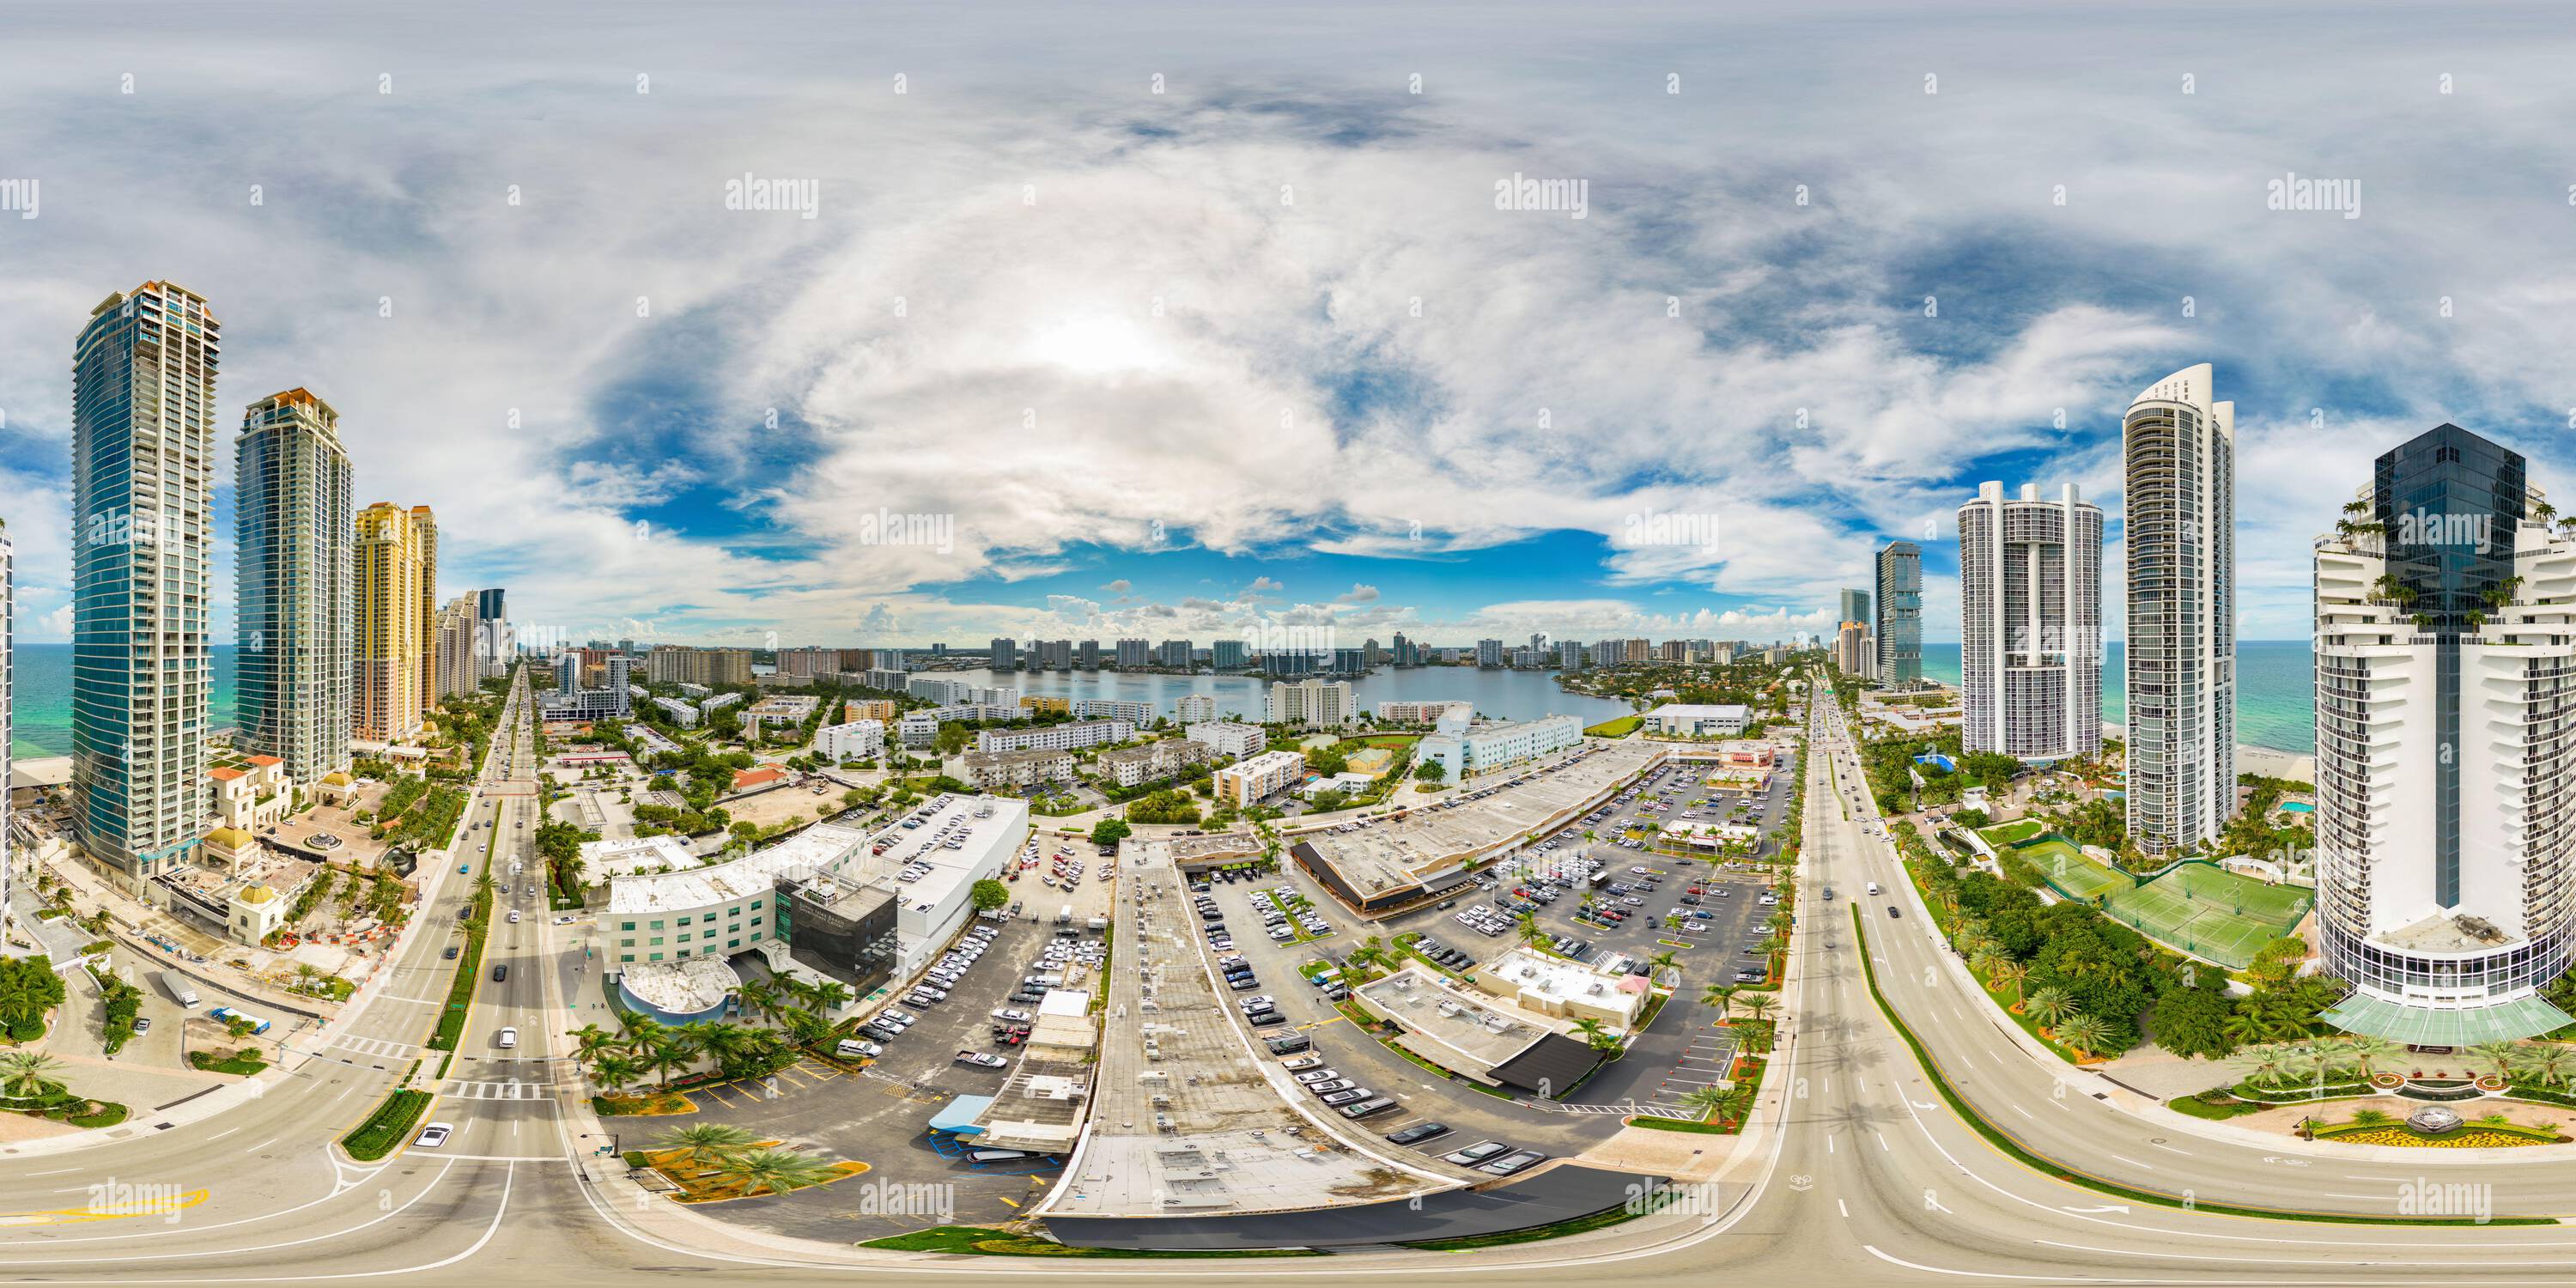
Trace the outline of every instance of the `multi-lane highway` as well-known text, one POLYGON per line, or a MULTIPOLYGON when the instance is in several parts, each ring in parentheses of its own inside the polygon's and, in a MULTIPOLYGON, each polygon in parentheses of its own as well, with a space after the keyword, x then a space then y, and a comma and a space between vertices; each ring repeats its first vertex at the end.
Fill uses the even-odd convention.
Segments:
POLYGON ((139 1122, 120 1139, 85 1150, 11 1159, 0 1173, 0 1264, 24 1282, 291 1283, 401 1277, 420 1284, 682 1280, 842 1282, 861 1264, 877 1283, 976 1277, 1306 1281, 1408 1275, 1531 1283, 1614 1277, 1638 1283, 2559 1283, 2576 1235, 2553 1225, 2426 1228, 2283 1221, 2184 1210, 2089 1191, 2001 1155, 1946 1106, 1867 994, 1859 963, 1870 953, 1883 989, 1973 1107, 2040 1155, 2124 1185, 2220 1204, 2392 1215, 2428 1182, 2484 1187, 2497 1214, 2576 1212, 2576 1170, 2562 1161, 2334 1154, 2132 1112, 2095 1079, 2022 1052, 1937 943, 1884 843, 1866 835, 1845 786, 1855 769, 1833 703, 1820 699, 1808 776, 1807 841, 1784 1046, 1720 1206, 1665 1213, 1576 1238, 1462 1254, 1368 1253, 1317 1261, 1030 1261, 893 1254, 751 1237, 636 1192, 584 1163, 600 1143, 566 1071, 551 1062, 566 1012, 541 894, 532 898, 535 753, 525 688, 515 689, 455 858, 437 875, 423 919, 364 1008, 306 1044, 316 1051, 261 1098, 201 1121, 139 1122), (496 876, 524 864, 500 910, 462 1047, 430 1116, 459 1128, 447 1146, 354 1165, 331 1148, 409 1069, 431 1031, 454 967, 443 955, 470 889, 457 864, 476 864, 497 835, 496 876), (173 1218, 116 1211, 116 1186, 175 1187, 187 1204, 173 1218), (1888 894, 1862 902, 1868 939, 1855 933, 1847 905, 1874 879, 1888 894), (491 1046, 503 1024, 520 1030, 515 1052, 491 1046))

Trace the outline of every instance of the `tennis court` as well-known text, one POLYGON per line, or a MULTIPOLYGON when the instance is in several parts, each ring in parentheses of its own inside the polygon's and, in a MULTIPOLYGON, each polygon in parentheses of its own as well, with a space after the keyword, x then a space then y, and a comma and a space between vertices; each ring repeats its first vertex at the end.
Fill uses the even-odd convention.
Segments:
POLYGON ((2060 893, 2087 903, 2097 902, 2104 895, 2115 896, 2131 887, 2130 880, 2082 854, 2077 848, 2064 841, 2051 838, 2016 847, 2012 853, 2037 867, 2060 893))
POLYGON ((2093 905, 2158 942, 2235 969, 2246 967, 2264 945, 2292 930, 2308 909, 2313 892, 2301 887, 2271 885, 2197 861, 2181 862, 2143 884, 2088 857, 2067 843, 2054 837, 2013 847, 2014 856, 2032 863, 2061 894, 2093 905))
POLYGON ((2262 946, 2292 930, 2306 911, 2313 893, 2301 887, 2270 885, 2199 863, 2183 863, 2132 890, 2114 893, 2104 906, 2112 915, 2160 942, 2236 969, 2250 964, 2262 946))

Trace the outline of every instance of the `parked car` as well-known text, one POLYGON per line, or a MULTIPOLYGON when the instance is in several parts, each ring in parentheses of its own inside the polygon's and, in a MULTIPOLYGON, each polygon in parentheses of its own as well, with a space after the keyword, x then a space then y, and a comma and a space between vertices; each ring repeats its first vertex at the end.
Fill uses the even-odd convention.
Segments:
POLYGON ((1451 1129, 1443 1123, 1426 1121, 1412 1124, 1386 1136, 1387 1141, 1395 1144, 1408 1146, 1435 1139, 1450 1133, 1451 1129))
POLYGON ((1509 1151, 1510 1147, 1502 1142, 1487 1140, 1443 1156, 1443 1161, 1460 1166, 1476 1165, 1509 1151))
POLYGON ((969 1064, 984 1068, 999 1069, 1007 1066, 1007 1061, 997 1055, 967 1050, 961 1050, 956 1053, 955 1062, 969 1064))
POLYGON ((1498 1176, 1507 1176, 1515 1174, 1545 1160, 1547 1155, 1539 1151, 1521 1150, 1493 1160, 1478 1167, 1479 1171, 1498 1176))

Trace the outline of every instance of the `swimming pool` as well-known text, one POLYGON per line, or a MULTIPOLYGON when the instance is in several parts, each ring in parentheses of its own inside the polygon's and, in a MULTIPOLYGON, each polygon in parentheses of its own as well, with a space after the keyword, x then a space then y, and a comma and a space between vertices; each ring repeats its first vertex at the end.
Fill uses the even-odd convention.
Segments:
POLYGON ((2313 805, 2306 802, 2289 802, 2280 807, 2283 812, 2294 813, 2313 813, 2313 805))

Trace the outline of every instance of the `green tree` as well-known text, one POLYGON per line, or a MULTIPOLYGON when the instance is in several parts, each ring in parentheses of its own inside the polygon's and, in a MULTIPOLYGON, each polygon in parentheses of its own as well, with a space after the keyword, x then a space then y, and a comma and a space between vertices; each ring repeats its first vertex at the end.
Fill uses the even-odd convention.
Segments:
POLYGON ((2032 992, 2025 998, 2024 1011, 2043 1026, 2054 1027, 2073 1013, 2075 1009, 2072 997, 2066 989, 2052 985, 2042 987, 2032 992))
POLYGON ((1114 818, 1103 818, 1095 823, 1090 835, 1093 845, 1105 848, 1111 847, 1131 835, 1132 829, 1124 819, 1114 818))
POLYGON ((656 1145, 657 1150, 678 1155, 683 1161, 702 1166, 713 1166, 753 1145, 757 1139, 751 1131, 730 1124, 704 1123, 679 1128, 667 1134, 656 1145))
POLYGON ((986 878, 975 881, 970 889, 970 898, 977 911, 988 911, 1004 907, 1010 900, 1009 890, 1003 882, 995 879, 986 878))
POLYGON ((2057 1039, 2063 1044, 2084 1055, 2101 1054, 2110 1039, 2111 1028, 2099 1017, 2077 1012, 2055 1027, 2057 1039))
POLYGON ((0 1052, 0 1094, 19 1100, 35 1099, 61 1092, 65 1084, 56 1075, 64 1066, 61 1061, 45 1053, 25 1050, 0 1052))
POLYGON ((1443 763, 1436 760, 1425 760, 1414 770, 1414 776, 1418 781, 1436 786, 1444 781, 1447 772, 1443 763))
POLYGON ((715 1179, 740 1188, 745 1194, 760 1193, 781 1194, 827 1182, 838 1175, 838 1170, 830 1164, 806 1155, 779 1149, 758 1149, 727 1155, 714 1166, 715 1179))

